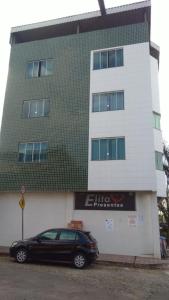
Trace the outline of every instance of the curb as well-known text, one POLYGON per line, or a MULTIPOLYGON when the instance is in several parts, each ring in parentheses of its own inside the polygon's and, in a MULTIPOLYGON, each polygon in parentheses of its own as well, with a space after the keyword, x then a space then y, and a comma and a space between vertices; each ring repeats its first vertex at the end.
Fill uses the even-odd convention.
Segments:
POLYGON ((123 262, 114 261, 110 261, 98 260, 97 259, 96 264, 110 266, 127 267, 131 268, 148 269, 162 269, 164 267, 169 266, 162 263, 156 264, 155 263, 153 264, 143 264, 123 262))
POLYGON ((5 257, 9 256, 9 253, 5 252, 1 252, 0 255, 0 257, 5 257))
MULTIPOLYGON (((165 268, 169 269, 169 264, 162 263, 158 263, 148 264, 138 263, 134 261, 133 263, 131 262, 122 262, 118 261, 104 260, 96 260, 96 264, 100 265, 111 266, 126 267, 131 268, 148 269, 160 269, 165 268)), ((2 252, 1 250, 0 255, 0 257, 9 257, 9 252, 2 252)))

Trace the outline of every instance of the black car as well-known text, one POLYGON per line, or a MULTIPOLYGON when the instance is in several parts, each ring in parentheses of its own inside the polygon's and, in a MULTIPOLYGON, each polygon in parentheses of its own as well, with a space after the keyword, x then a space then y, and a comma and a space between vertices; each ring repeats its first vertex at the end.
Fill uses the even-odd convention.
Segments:
POLYGON ((80 230, 72 229, 51 229, 43 232, 34 237, 24 240, 17 241, 13 242, 10 248, 10 256, 15 258, 18 263, 23 263, 29 260, 29 259, 44 260, 69 261, 72 262, 75 267, 80 269, 93 262, 96 260, 98 253, 97 243, 96 241, 89 232, 80 230))

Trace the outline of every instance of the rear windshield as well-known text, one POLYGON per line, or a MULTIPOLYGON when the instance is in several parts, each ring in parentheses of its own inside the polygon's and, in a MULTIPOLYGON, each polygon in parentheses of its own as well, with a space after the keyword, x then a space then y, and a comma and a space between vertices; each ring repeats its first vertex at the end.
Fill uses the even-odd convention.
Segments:
POLYGON ((95 241, 95 239, 90 232, 85 232, 85 235, 90 239, 88 240, 95 241))

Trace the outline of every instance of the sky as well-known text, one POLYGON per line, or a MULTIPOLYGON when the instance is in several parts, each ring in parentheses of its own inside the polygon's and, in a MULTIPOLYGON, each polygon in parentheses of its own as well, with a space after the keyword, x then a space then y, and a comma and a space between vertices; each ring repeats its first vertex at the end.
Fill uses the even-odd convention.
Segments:
MULTIPOLYGON (((6 0, 1 2, 0 19, 0 36, 1 40, 0 55, 0 125, 1 122, 6 85, 10 50, 9 39, 11 27, 44 21, 77 14, 97 10, 99 10, 98 0, 50 0, 46 1, 40 0, 14 0, 16 1, 6 0)), ((152 8, 151 39, 154 42, 160 46, 160 60, 159 77, 160 95, 161 117, 161 127, 164 141, 169 142, 169 125, 168 118, 169 110, 168 87, 169 82, 168 81, 169 76, 167 70, 169 70, 169 62, 168 58, 169 48, 169 43, 167 43, 169 26, 169 19, 168 15, 169 7, 169 0, 151 0, 152 8)), ((104 0, 106 8, 127 4, 141 1, 133 0, 104 0)))

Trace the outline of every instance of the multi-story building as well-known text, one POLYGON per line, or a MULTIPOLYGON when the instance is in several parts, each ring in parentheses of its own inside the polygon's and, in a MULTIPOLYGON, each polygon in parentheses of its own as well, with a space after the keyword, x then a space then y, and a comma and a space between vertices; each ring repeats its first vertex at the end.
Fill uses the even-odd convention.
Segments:
POLYGON ((8 77, 2 123, 0 150, 0 245, 8 245, 14 240, 21 238, 21 210, 18 204, 21 186, 25 186, 24 233, 25 237, 31 236, 45 229, 53 227, 66 227, 71 220, 81 220, 85 230, 90 230, 98 241, 100 252, 133 255, 152 255, 158 257, 160 256, 157 198, 165 195, 165 178, 162 166, 162 137, 160 129, 160 117, 158 79, 159 48, 150 41, 151 7, 150 0, 137 3, 108 9, 103 14, 99 11, 28 25, 12 28, 10 37, 11 49, 8 77))

